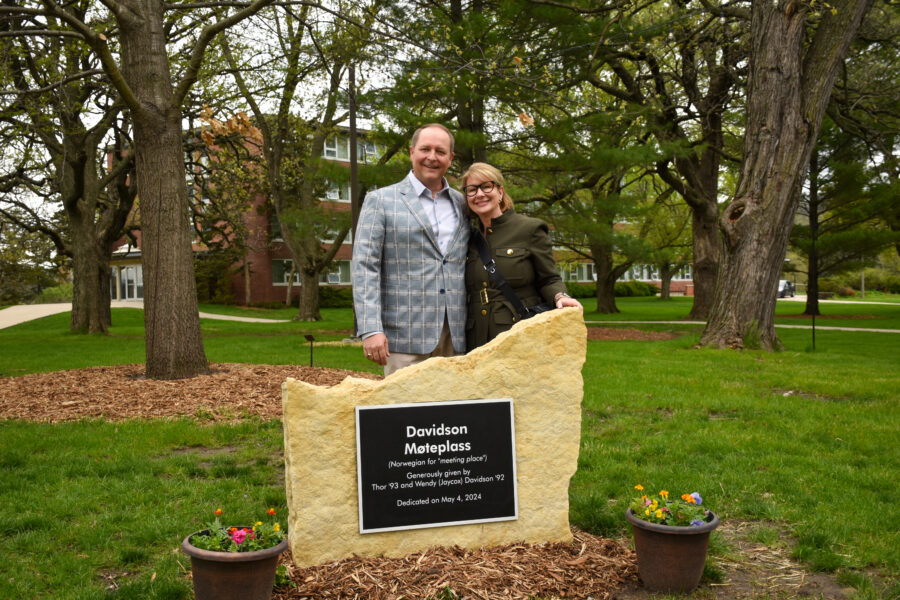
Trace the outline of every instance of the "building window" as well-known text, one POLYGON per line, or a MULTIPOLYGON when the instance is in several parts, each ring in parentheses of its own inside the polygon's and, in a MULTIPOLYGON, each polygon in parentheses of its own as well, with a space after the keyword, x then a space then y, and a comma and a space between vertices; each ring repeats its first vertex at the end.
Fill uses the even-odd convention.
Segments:
POLYGON ((559 270, 560 274, 564 281, 573 282, 596 282, 595 270, 595 266, 593 262, 583 262, 581 263, 571 263, 567 265, 560 265, 559 270))
MULTIPOLYGON (((350 260, 341 260, 333 262, 331 270, 320 274, 319 281, 319 285, 350 285, 351 281, 350 274, 350 260)), ((287 286, 290 276, 292 263, 292 259, 273 259, 272 270, 273 286, 287 286)), ((295 271, 293 285, 300 285, 300 273, 295 271)))
POLYGON ((275 241, 283 241, 283 239, 280 222, 277 217, 274 211, 269 213, 270 240, 275 241))
POLYGON ((320 274, 319 283, 325 285, 350 285, 351 281, 350 272, 350 260, 335 261, 332 265, 332 270, 326 273, 320 274))
MULTIPOLYGON (((274 286, 284 286, 288 285, 292 264, 292 259, 273 259, 272 268, 272 282, 274 286)), ((299 272, 295 272, 293 282, 296 286, 300 284, 299 272)))
POLYGON ((332 201, 346 203, 350 202, 350 182, 338 183, 329 182, 327 191, 326 192, 326 199, 332 201))
POLYGON ((349 160, 349 142, 347 138, 343 136, 332 136, 325 140, 323 155, 326 158, 337 160, 349 160))
POLYGON ((374 163, 379 159, 382 153, 382 148, 369 141, 361 140, 357 142, 358 153, 357 151, 359 162, 368 163, 374 163))

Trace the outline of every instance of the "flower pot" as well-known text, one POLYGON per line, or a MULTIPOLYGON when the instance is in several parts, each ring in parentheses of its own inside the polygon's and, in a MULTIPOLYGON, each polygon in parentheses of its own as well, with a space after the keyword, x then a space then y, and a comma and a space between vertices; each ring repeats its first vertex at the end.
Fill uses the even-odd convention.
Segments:
POLYGON ((689 592, 697 586, 703 573, 707 552, 710 532, 719 525, 719 518, 711 511, 705 524, 697 526, 670 526, 653 523, 637 518, 629 508, 625 516, 632 525, 640 577, 645 587, 651 591, 674 593, 689 592))
POLYGON ((204 550, 193 546, 190 541, 193 536, 208 533, 204 530, 187 536, 182 543, 182 549, 191 559, 191 566, 194 590, 196 600, 270 600, 273 588, 276 569, 279 556, 288 547, 288 540, 284 539, 274 547, 262 550, 246 552, 225 552, 204 550))

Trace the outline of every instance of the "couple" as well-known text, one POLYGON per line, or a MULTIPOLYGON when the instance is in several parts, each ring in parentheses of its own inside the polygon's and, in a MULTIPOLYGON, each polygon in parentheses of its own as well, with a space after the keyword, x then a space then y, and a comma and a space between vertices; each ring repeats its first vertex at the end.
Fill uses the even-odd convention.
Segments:
POLYGON ((489 278, 474 238, 482 235, 491 257, 496 260, 499 270, 525 307, 551 300, 556 308, 581 307, 578 301, 569 297, 555 266, 547 225, 540 220, 515 214, 500 171, 484 163, 474 163, 460 179, 465 196, 449 187, 445 175, 453 159, 454 140, 450 131, 441 124, 426 124, 413 134, 410 149, 412 170, 402 182, 368 193, 360 214, 353 246, 352 279, 356 318, 366 357, 384 367, 385 375, 433 356, 453 356, 484 344, 522 318, 495 282, 489 278), (470 242, 469 217, 478 217, 470 242))

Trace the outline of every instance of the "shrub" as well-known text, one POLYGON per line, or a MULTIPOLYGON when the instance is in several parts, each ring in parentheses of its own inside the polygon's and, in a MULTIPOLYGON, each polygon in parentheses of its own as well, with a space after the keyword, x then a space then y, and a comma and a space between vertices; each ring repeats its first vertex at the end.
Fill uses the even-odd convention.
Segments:
POLYGON ((230 253, 211 253, 194 256, 194 268, 198 301, 220 304, 235 304, 235 298, 232 290, 230 273, 234 258, 230 253))
MULTIPOLYGON (((320 285, 318 288, 319 304, 319 308, 352 308, 353 304, 352 291, 352 287, 333 287, 320 285)), ((300 294, 298 293, 292 296, 291 303, 292 307, 299 308, 300 294)), ((299 293, 299 285, 294 287, 299 293)))
POLYGON ((591 283, 566 282, 567 293, 574 298, 590 298, 596 296, 596 283, 591 283))
POLYGON ((284 302, 272 301, 264 301, 262 302, 251 302, 248 306, 253 308, 272 309, 280 309, 285 307, 284 302))
POLYGON ((824 292, 837 293, 840 285, 834 278, 818 278, 818 292, 824 292))
POLYGON ((320 308, 352 308, 353 304, 352 287, 331 287, 319 286, 319 300, 320 308))
POLYGON ((874 270, 866 270, 866 288, 869 290, 877 290, 886 293, 900 294, 900 276, 896 276, 882 273, 874 270))
POLYGON ((836 292, 838 296, 847 297, 851 297, 856 295, 855 291, 851 287, 843 286, 839 286, 836 292))
MULTIPOLYGON (((626 282, 616 282, 614 286, 614 296, 619 297, 646 297, 653 296, 659 293, 659 288, 652 284, 643 282, 633 281, 626 282)), ((596 297, 597 287, 595 283, 586 283, 566 282, 567 293, 574 298, 589 298, 596 297)))
POLYGON ((64 283, 56 286, 45 288, 34 300, 35 303, 54 303, 71 302, 73 298, 73 283, 64 283))
POLYGON ((614 295, 617 297, 647 297, 654 296, 659 293, 659 288, 652 284, 644 282, 634 281, 629 281, 625 282, 616 282, 614 289, 614 295))

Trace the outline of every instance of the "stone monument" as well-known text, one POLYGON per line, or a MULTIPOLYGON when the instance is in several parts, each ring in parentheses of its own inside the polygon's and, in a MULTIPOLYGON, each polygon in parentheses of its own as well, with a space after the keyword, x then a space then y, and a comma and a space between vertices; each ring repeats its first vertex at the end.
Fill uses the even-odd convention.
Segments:
MULTIPOLYGON (((335 387, 319 387, 289 378, 283 385, 286 479, 290 544, 295 565, 308 566, 352 556, 400 556, 439 545, 475 548, 521 541, 533 543, 571 540, 568 518, 568 484, 576 469, 579 450, 583 388, 581 370, 586 356, 586 331, 582 313, 574 308, 546 312, 521 322, 486 345, 463 356, 431 359, 401 370, 380 381, 349 377, 335 387), (385 408, 391 405, 411 405, 511 398, 514 415, 514 459, 516 515, 492 522, 478 522, 361 533, 360 478, 357 468, 357 409, 363 407, 385 408)), ((423 435, 431 431, 460 434, 447 440, 464 440, 459 431, 465 428, 441 423, 421 429, 408 429, 423 435)), ((405 474, 407 478, 430 476, 425 466, 426 472, 405 474)), ((444 485, 448 482, 439 474, 431 485, 444 485)))

